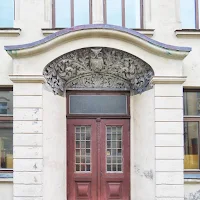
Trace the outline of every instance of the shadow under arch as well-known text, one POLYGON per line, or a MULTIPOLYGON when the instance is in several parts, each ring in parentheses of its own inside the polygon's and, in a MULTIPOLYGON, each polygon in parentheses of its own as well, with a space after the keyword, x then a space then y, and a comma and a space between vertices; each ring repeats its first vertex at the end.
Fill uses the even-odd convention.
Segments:
POLYGON ((112 48, 102 47, 89 47, 75 50, 60 56, 49 63, 43 70, 43 74, 48 83, 51 87, 54 93, 62 96, 67 89, 72 89, 105 90, 132 90, 134 94, 138 94, 143 92, 151 88, 150 82, 153 76, 154 76, 154 72, 151 66, 141 59, 127 52, 112 48))

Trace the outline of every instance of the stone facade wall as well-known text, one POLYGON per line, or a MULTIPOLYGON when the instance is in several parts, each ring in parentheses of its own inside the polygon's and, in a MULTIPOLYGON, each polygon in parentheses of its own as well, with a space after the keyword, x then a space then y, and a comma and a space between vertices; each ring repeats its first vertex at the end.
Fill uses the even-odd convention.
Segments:
MULTIPOLYGON (((66 131, 65 122, 64 118, 61 126, 53 126, 47 127, 52 121, 54 116, 60 121, 59 115, 64 117, 65 101, 59 97, 53 99, 54 95, 40 83, 12 83, 9 77, 10 74, 14 74, 21 73, 23 68, 25 74, 38 73, 38 68, 45 68, 37 63, 44 64, 48 58, 53 59, 54 54, 53 49, 50 55, 45 57, 45 61, 42 63, 43 55, 41 55, 37 61, 34 57, 26 62, 15 61, 4 51, 4 45, 9 45, 20 44, 34 41, 43 38, 42 28, 51 28, 51 15, 52 11, 51 6, 51 0, 15 0, 15 28, 21 28, 21 32, 15 33, 12 31, 0 31, 0 86, 5 86, 14 85, 14 170, 15 172, 13 180, 15 185, 12 189, 12 180, 0 182, 0 199, 9 200, 14 196, 14 200, 29 200, 56 199, 57 191, 61 194, 60 199, 65 198, 66 189, 65 184, 66 174, 65 162, 64 158, 66 154, 65 149, 65 139, 58 150, 59 157, 51 150, 50 145, 56 144, 59 145, 59 140, 66 131), (61 105, 44 113, 43 107, 47 110, 53 103, 61 105), (58 140, 56 140, 55 128, 60 128, 58 140), (45 93, 45 104, 43 101, 43 94, 45 93), (52 175, 52 182, 47 178, 52 175), (56 169, 58 174, 52 174, 56 169), (44 182, 47 187, 43 188, 44 182), (13 69, 13 62, 16 67, 13 69), (43 123, 47 125, 44 128, 43 123), (58 108, 59 112, 55 113, 58 108), (52 98, 50 102, 48 98, 52 98)), ((149 145, 152 149, 148 159, 154 156, 155 159, 145 170, 142 162, 142 169, 147 171, 152 169, 153 179, 148 179, 148 183, 146 188, 142 188, 143 192, 147 189, 153 200, 153 195, 159 200, 182 200, 185 187, 185 196, 187 200, 197 200, 199 193, 199 183, 194 183, 187 182, 184 186, 183 173, 183 131, 182 88, 182 84, 159 84, 154 87, 155 108, 148 108, 148 117, 153 117, 151 111, 155 109, 155 131, 154 144, 152 139, 149 145), (155 190, 151 190, 155 186, 155 190)), ((170 0, 166 1, 154 0, 144 0, 144 28, 155 29, 153 39, 169 44, 182 46, 189 46, 194 49, 183 62, 183 70, 178 67, 179 63, 172 60, 163 63, 164 59, 159 57, 158 61, 155 57, 147 58, 151 55, 147 53, 140 55, 144 59, 149 59, 158 75, 183 75, 188 77, 183 87, 200 87, 200 44, 199 35, 176 35, 175 30, 181 28, 180 13, 180 4, 179 0, 170 0)), ((103 23, 102 0, 95 0, 93 4, 93 23, 103 23)), ((113 47, 118 45, 121 49, 134 53, 134 49, 138 55, 144 52, 128 44, 110 39, 106 45, 113 47)), ((132 169, 133 173, 131 178, 141 184, 145 180, 145 176, 140 176, 141 174, 133 174, 137 171, 137 167, 133 164, 132 169)), ((140 196, 139 189, 141 189, 136 182, 137 187, 131 186, 133 188, 132 193, 142 199, 146 196, 140 196)), ((78 48, 81 41, 72 43, 67 48, 72 50, 78 48)), ((80 45, 94 44, 92 40, 82 40, 80 45)), ((146 155, 147 151, 141 148, 137 152, 146 155)), ((98 44, 106 43, 105 39, 97 39, 98 44)), ((140 97, 138 96, 132 101, 139 103, 140 97)), ((142 140, 144 135, 140 137, 135 139, 142 140)), ((148 100, 149 94, 144 94, 148 100)), ((140 160, 135 156, 134 161, 140 160)), ((146 113, 144 108, 141 113, 146 113)), ((66 47, 63 47, 63 53, 66 47)), ((140 129, 139 125, 136 130, 140 129)))

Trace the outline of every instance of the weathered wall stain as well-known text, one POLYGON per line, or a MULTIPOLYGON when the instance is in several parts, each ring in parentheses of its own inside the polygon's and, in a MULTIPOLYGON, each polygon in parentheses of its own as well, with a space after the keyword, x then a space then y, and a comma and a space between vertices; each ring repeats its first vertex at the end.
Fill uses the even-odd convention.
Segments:
POLYGON ((142 177, 144 177, 150 180, 153 180, 154 177, 153 172, 152 170, 142 170, 138 165, 134 165, 134 169, 135 173, 142 177))
POLYGON ((199 190, 194 193, 190 193, 189 196, 184 198, 184 200, 200 200, 200 190, 199 190))

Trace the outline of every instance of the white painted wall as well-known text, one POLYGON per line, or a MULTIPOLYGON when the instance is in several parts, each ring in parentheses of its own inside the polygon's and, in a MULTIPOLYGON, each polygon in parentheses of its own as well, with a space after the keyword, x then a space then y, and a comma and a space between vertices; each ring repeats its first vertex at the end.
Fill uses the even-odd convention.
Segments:
POLYGON ((44 111, 43 115, 44 119, 43 139, 44 157, 44 178, 43 182, 44 186, 43 194, 43 198, 49 200, 53 200, 58 199, 62 200, 66 199, 66 184, 67 180, 66 173, 66 155, 67 151, 66 146, 67 139, 66 134, 67 134, 66 129, 66 98, 58 96, 55 96, 52 92, 48 87, 44 86, 43 91, 43 105, 44 111))
POLYGON ((12 182, 0 182, 0 199, 3 200, 13 200, 13 186, 12 182))
POLYGON ((135 96, 131 96, 131 156, 131 199, 138 200, 136 199, 145 200, 149 199, 153 200, 155 197, 155 148, 154 112, 154 90, 149 90, 149 91, 139 94, 135 96))

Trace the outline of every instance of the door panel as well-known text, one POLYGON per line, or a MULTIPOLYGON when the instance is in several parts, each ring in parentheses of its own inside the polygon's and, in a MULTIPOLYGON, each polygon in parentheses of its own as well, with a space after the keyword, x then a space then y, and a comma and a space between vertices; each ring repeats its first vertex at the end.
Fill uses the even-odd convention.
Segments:
POLYGON ((81 199, 85 199, 89 200, 92 199, 96 199, 97 196, 96 191, 97 190, 96 185, 97 187, 96 180, 97 182, 96 176, 97 172, 96 165, 96 150, 95 146, 96 138, 96 129, 94 120, 82 120, 75 119, 71 120, 68 120, 68 155, 68 184, 68 199, 74 199, 78 200, 81 199))
POLYGON ((109 199, 122 200, 128 200, 130 192, 129 190, 130 186, 130 171, 129 154, 130 156, 129 147, 129 120, 124 120, 112 119, 107 120, 83 119, 68 119, 67 129, 68 131, 68 159, 68 199, 73 200, 85 199, 90 200, 104 200, 109 199))
POLYGON ((129 120, 102 120, 101 123, 102 140, 101 157, 101 199, 111 199, 128 200, 130 192, 129 190, 130 184, 130 168, 129 157, 130 154, 129 149, 129 120))

